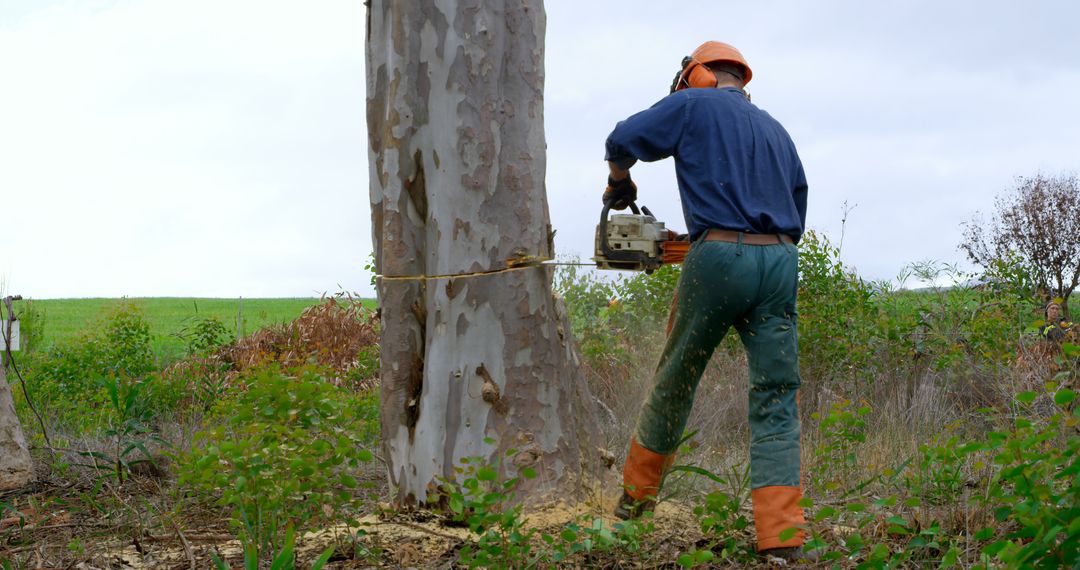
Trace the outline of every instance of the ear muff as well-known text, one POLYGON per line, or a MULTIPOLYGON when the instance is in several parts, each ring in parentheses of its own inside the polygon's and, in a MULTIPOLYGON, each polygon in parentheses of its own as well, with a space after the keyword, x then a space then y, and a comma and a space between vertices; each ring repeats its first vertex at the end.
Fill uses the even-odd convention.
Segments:
POLYGON ((717 86, 717 79, 714 72, 706 66, 695 60, 688 69, 686 76, 686 82, 690 88, 712 88, 717 86))
POLYGON ((677 77, 672 87, 672 92, 687 88, 711 88, 717 86, 717 80, 714 72, 697 60, 688 57, 683 59, 683 69, 677 77))

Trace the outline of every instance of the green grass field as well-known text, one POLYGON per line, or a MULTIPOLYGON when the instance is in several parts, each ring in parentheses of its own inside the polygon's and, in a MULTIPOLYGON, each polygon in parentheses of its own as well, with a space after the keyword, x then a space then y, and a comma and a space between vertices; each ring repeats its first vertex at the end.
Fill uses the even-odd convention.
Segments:
MULTIPOLYGON (((191 298, 90 298, 86 299, 48 299, 21 301, 15 304, 16 315, 24 315, 24 327, 40 328, 41 332, 36 349, 41 349, 76 338, 85 331, 89 331, 104 314, 121 303, 130 303, 142 310, 150 326, 154 341, 154 351, 160 358, 171 359, 183 354, 184 344, 177 334, 195 317, 217 317, 233 335, 248 335, 266 326, 288 322, 299 316, 304 309, 319 302, 319 298, 275 298, 253 299, 191 298)), ((365 300, 365 304, 374 306, 375 302, 365 300)))

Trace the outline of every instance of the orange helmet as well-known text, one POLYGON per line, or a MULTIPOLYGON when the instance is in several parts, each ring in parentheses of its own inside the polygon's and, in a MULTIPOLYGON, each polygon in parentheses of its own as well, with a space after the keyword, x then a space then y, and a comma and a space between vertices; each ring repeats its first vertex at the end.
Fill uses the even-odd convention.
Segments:
POLYGON ((688 88, 715 87, 717 83, 715 76, 706 66, 711 63, 723 61, 736 64, 744 68, 744 85, 750 82, 752 75, 752 70, 739 50, 726 43, 714 41, 708 41, 697 48, 692 55, 684 59, 684 65, 673 86, 672 91, 688 88))

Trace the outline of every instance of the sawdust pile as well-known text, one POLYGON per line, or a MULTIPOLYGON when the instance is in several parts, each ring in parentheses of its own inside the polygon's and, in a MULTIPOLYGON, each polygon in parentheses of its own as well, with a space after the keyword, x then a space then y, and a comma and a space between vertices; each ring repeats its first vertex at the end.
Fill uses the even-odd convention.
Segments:
MULTIPOLYGON (((382 567, 413 568, 454 568, 460 546, 476 539, 466 528, 445 525, 441 518, 407 513, 368 515, 359 519, 357 526, 340 525, 305 534, 298 540, 297 559, 306 562, 313 560, 328 546, 337 545, 337 554, 331 558, 330 568, 359 568, 382 567), (369 557, 357 559, 356 552, 368 553, 369 557)), ((199 568, 209 564, 211 551, 229 562, 241 563, 242 548, 238 540, 199 540, 205 537, 197 536, 185 538, 187 546, 178 537, 170 544, 159 543, 142 551, 129 544, 118 544, 108 554, 121 568, 142 569, 165 567, 186 567, 188 562, 199 568)), ((672 560, 678 552, 701 538, 693 514, 684 504, 665 502, 659 505, 653 519, 653 554, 672 560)), ((608 513, 611 500, 602 505, 555 503, 527 511, 525 515, 527 528, 556 534, 568 524, 602 519, 607 527, 616 522, 608 513)), ((633 568, 640 567, 641 560, 606 559, 604 566, 633 568)), ((581 557, 566 562, 567 567, 589 566, 581 557)), ((618 553, 608 553, 603 556, 621 557, 618 553)))

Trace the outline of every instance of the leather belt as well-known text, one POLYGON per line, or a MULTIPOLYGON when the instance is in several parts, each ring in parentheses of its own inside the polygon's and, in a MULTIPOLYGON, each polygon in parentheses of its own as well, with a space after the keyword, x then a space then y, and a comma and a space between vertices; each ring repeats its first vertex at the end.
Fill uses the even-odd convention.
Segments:
POLYGON ((709 229, 704 237, 704 241, 718 241, 736 243, 740 242, 740 235, 742 244, 753 245, 774 245, 782 243, 790 244, 794 243, 792 238, 785 234, 751 234, 729 230, 717 229, 709 229))

